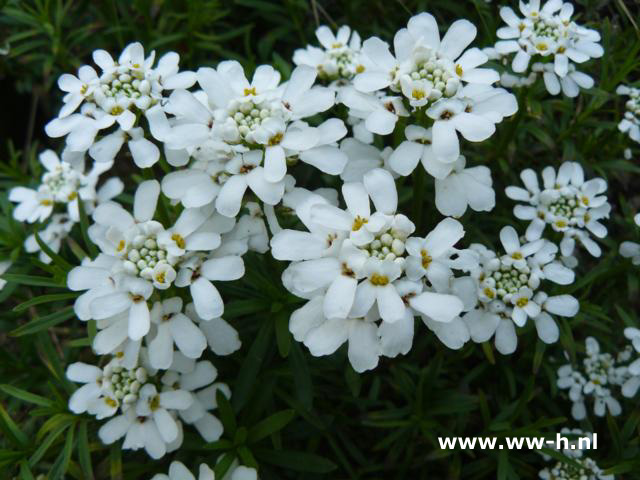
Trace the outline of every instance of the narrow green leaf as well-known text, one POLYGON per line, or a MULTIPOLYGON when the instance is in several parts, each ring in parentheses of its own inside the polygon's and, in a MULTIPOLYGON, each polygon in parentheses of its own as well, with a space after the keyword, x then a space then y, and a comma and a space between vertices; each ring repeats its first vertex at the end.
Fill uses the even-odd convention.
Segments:
POLYGON ((25 324, 10 332, 11 336, 17 337, 34 334, 46 330, 71 318, 75 315, 73 307, 69 306, 64 309, 42 317, 37 318, 25 324))
POLYGON ((38 464, 38 463, 52 445, 57 439, 66 429, 70 427, 72 421, 68 421, 60 424, 47 435, 44 440, 40 443, 38 447, 29 460, 29 465, 33 467, 38 464))
POLYGON ((224 427, 224 431, 230 436, 232 437, 236 434, 237 425, 234 412, 230 402, 221 390, 216 391, 217 409, 218 415, 224 427))
POLYGON ((13 312, 20 312, 25 310, 33 306, 62 300, 68 300, 77 298, 80 294, 72 292, 68 293, 53 294, 43 295, 33 298, 22 303, 13 308, 13 312))
POLYGON ((10 385, 4 384, 0 384, 0 390, 1 390, 9 395, 24 401, 30 403, 45 407, 51 407, 55 404, 52 401, 46 398, 29 392, 10 385))
POLYGON ((42 240, 37 232, 34 234, 36 241, 41 249, 52 261, 52 263, 61 269, 66 272, 70 271, 74 267, 61 256, 55 252, 42 240))
POLYGON ((59 480, 67 472, 73 449, 73 444, 75 428, 75 425, 73 425, 68 431, 66 437, 64 446, 57 458, 50 471, 49 478, 51 480, 59 480))
POLYGON ((18 426, 9 415, 2 404, 0 404, 0 424, 5 432, 8 438, 12 438, 18 445, 24 448, 29 444, 29 440, 26 434, 20 430, 18 426))
POLYGON ((23 274, 12 274, 6 273, 0 276, 2 278, 8 282, 11 282, 23 285, 44 287, 48 287, 59 288, 64 287, 64 284, 57 281, 49 277, 35 276, 23 274))
POLYGON ((309 473, 326 474, 335 470, 338 466, 327 459, 316 454, 298 451, 286 450, 274 451, 276 450, 255 450, 254 453, 261 462, 268 463, 277 466, 296 471, 309 473))
POLYGON ((79 424, 78 433, 78 460, 84 476, 85 480, 93 480, 94 478, 87 431, 87 422, 84 421, 79 424))
POLYGON ((294 410, 290 409, 278 412, 259 422, 250 429, 248 437, 249 443, 255 443, 269 436, 278 431, 282 430, 286 425, 292 421, 296 414, 294 410))
POLYGON ((97 248, 94 244, 90 239, 88 233, 89 222, 87 214, 85 209, 84 202, 78 202, 79 209, 80 225, 81 233, 87 250, 91 258, 95 258, 99 253, 97 248))
POLYGON ((271 335, 273 323, 265 320, 262 325, 243 362, 240 368, 233 393, 232 402, 235 410, 239 412, 244 406, 248 400, 251 390, 256 383, 256 380, 267 351, 271 343, 271 335))

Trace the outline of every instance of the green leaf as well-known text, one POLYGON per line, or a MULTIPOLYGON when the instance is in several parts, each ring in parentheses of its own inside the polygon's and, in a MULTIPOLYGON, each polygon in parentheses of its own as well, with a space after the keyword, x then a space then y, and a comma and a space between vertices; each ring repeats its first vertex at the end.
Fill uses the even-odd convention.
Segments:
POLYGON ((74 267, 68 262, 61 256, 55 252, 44 242, 42 240, 37 232, 34 235, 37 242, 43 252, 52 260, 52 263, 66 272, 70 271, 74 267))
POLYGON ((262 325, 243 362, 240 368, 233 393, 232 402, 235 410, 239 412, 248 401, 251 390, 255 384, 262 364, 267 351, 271 343, 271 333, 273 325, 272 321, 263 320, 262 325))
POLYGON ((79 423, 78 434, 78 458, 85 480, 93 480, 94 478, 87 431, 87 422, 85 421, 79 423))
POLYGON ((232 464, 235 459, 235 455, 229 452, 224 454, 221 459, 216 465, 214 469, 215 478, 223 478, 230 468, 232 464))
POLYGON ((291 348, 291 352, 289 356, 289 364, 293 377, 295 386, 296 396, 305 409, 310 410, 313 404, 313 385, 309 368, 300 346, 298 342, 292 342, 291 348))
POLYGON ((248 437, 249 443, 255 443, 269 436, 278 431, 282 430, 287 424, 291 422, 296 415, 295 411, 291 409, 287 409, 276 413, 261 421, 252 427, 249 431, 248 437))
POLYGON ((11 282, 23 285, 33 286, 46 287, 60 288, 65 286, 64 283, 59 282, 54 279, 49 277, 35 276, 23 274, 10 274, 6 273, 0 276, 2 278, 8 282, 11 282))
POLYGON ((11 336, 17 337, 34 334, 46 330, 71 318, 75 315, 74 308, 71 306, 64 309, 42 317, 37 318, 25 324, 10 332, 11 336))
POLYGON ((23 480, 35 480, 35 478, 26 460, 24 460, 20 462, 20 479, 23 480))
POLYGON ((26 434, 22 432, 18 426, 9 415, 2 404, 0 404, 0 424, 8 438, 13 438, 15 443, 23 448, 27 446, 29 442, 29 440, 26 434))
POLYGON ((338 466, 327 459, 316 454, 298 451, 286 450, 277 451, 273 450, 255 450, 254 452, 260 461, 284 468, 296 471, 310 473, 325 474, 334 471, 338 466))
POLYGON ((68 421, 60 423, 57 427, 50 432, 40 444, 29 460, 29 465, 33 467, 38 464, 38 463, 52 445, 63 432, 71 425, 73 420, 68 420, 68 421))
POLYGON ((68 430, 64 446, 51 469, 49 476, 50 480, 59 480, 67 471, 73 449, 73 444, 75 425, 71 425, 73 426, 68 430))
POLYGON ((1 390, 11 396, 19 399, 25 402, 45 407, 51 407, 55 404, 52 401, 46 398, 29 392, 10 385, 4 384, 0 384, 0 390, 1 390))
POLYGON ((281 312, 275 316, 275 326, 276 340, 280 356, 284 358, 288 357, 291 347, 291 334, 289 331, 289 314, 285 312, 281 312))
POLYGON ((89 222, 87 214, 85 209, 84 202, 79 201, 78 204, 79 209, 80 225, 81 233, 86 247, 88 251, 91 258, 95 258, 99 253, 97 248, 94 243, 90 239, 88 233, 89 222))
POLYGON ((48 303, 56 301, 74 299, 78 297, 80 293, 70 292, 72 293, 48 294, 35 297, 16 306, 13 309, 14 312, 21 312, 31 307, 36 305, 48 303))
POLYGON ((224 427, 224 431, 230 436, 232 437, 236 434, 237 425, 234 412, 230 402, 223 392, 221 390, 217 390, 216 395, 218 416, 224 427))

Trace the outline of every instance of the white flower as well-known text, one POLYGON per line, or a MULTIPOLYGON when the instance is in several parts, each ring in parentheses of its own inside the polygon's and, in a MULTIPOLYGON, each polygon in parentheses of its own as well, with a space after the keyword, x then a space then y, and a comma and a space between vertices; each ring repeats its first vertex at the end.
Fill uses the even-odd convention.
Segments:
POLYGON ((151 366, 157 369, 168 369, 173 361, 174 344, 180 352, 188 358, 199 359, 207 345, 205 336, 189 317, 182 313, 183 303, 179 296, 154 303, 151 312, 151 321, 156 324, 157 329, 155 335, 148 344, 149 359, 151 366))
POLYGON ((399 116, 406 117, 409 113, 402 102, 402 98, 398 96, 387 96, 382 93, 364 93, 357 90, 351 86, 345 86, 339 90, 337 100, 345 105, 349 108, 349 115, 354 118, 362 120, 365 128, 369 132, 381 135, 387 135, 393 132, 394 128, 399 116))
MULTIPOLYGON (((59 252, 63 241, 72 230, 74 223, 67 214, 54 214, 44 229, 37 232, 41 240, 55 253, 59 252)), ((50 263, 52 259, 48 255, 42 251, 36 239, 35 234, 28 236, 24 243, 25 250, 29 253, 39 252, 39 260, 46 264, 50 263)))
POLYGON ((19 203, 14 210, 13 215, 16 220, 32 223, 45 221, 53 212, 56 204, 62 204, 66 206, 67 213, 74 223, 79 221, 78 201, 84 201, 86 210, 91 213, 97 202, 103 202, 121 193, 123 185, 118 178, 112 178, 96 193, 96 187, 101 173, 108 169, 111 165, 101 166, 95 165, 93 169, 85 174, 83 161, 71 163, 59 159, 56 153, 51 150, 46 150, 39 155, 40 162, 46 169, 37 190, 21 187, 12 188, 9 195, 10 201, 19 203))
POLYGON ((495 46, 496 54, 505 56, 515 53, 511 66, 514 72, 521 73, 526 71, 532 58, 552 57, 553 62, 534 64, 533 71, 542 73, 548 92, 554 95, 559 94, 561 85, 566 96, 573 97, 577 96, 580 87, 589 88, 594 85, 591 77, 575 71, 575 66, 571 62, 582 63, 592 58, 599 58, 605 52, 599 43, 600 37, 598 32, 581 26, 570 20, 575 8, 571 3, 554 0, 547 1, 541 9, 539 0, 533 0, 528 3, 520 2, 520 10, 524 18, 518 17, 510 7, 502 7, 499 14, 508 26, 498 29, 497 34, 502 40, 497 42, 495 46))
MULTIPOLYGON (((512 115, 517 109, 515 97, 505 91, 489 86, 500 79, 496 71, 478 67, 488 60, 488 56, 476 48, 465 50, 476 34, 476 28, 466 20, 457 20, 440 41, 437 23, 431 14, 423 13, 409 19, 408 26, 396 33, 394 40, 395 56, 391 54, 387 43, 376 37, 365 40, 362 49, 363 57, 368 59, 365 70, 354 78, 354 87, 343 87, 339 93, 339 101, 348 106, 350 115, 364 119, 366 128, 373 133, 384 135, 393 132, 398 116, 407 116, 403 103, 407 102, 413 110, 424 109, 433 125, 433 151, 438 160, 445 163, 455 162, 459 155, 456 128, 470 141, 482 141, 494 133, 495 125, 506 115, 512 115)), ((416 145, 402 147, 411 150, 410 161, 395 161, 398 174, 407 175, 415 167, 421 155, 416 145)), ((412 142, 416 139, 407 137, 412 142)))
POLYGON ((138 450, 143 447, 152 459, 162 458, 167 451, 171 450, 174 442, 181 439, 182 432, 181 427, 174 417, 176 412, 188 408, 192 402, 192 398, 189 393, 181 390, 162 392, 158 393, 155 385, 147 383, 139 390, 139 397, 134 407, 124 410, 122 414, 112 418, 99 429, 98 435, 103 443, 110 444, 125 436, 122 449, 138 450))
POLYGON ((174 52, 165 54, 154 68, 155 51, 145 58, 144 49, 140 43, 132 43, 127 46, 116 62, 105 50, 95 50, 92 58, 101 71, 100 75, 90 66, 81 66, 77 77, 70 74, 63 74, 58 81, 59 88, 67 93, 63 99, 64 105, 58 116, 44 128, 50 137, 67 136, 67 147, 70 151, 83 152, 94 146, 90 153, 98 160, 108 161, 114 158, 126 138, 132 137, 128 143, 135 160, 139 167, 149 167, 159 159, 158 148, 143 137, 140 130, 134 128, 138 122, 137 113, 147 114, 151 120, 158 110, 165 91, 180 88, 190 88, 196 81, 194 72, 178 72, 179 55, 174 52), (118 131, 105 137, 96 144, 95 138, 99 131, 110 127, 118 123, 118 131), (74 113, 80 105, 80 113, 74 113))
POLYGON ((215 382, 218 372, 210 361, 203 361, 195 362, 176 353, 170 369, 161 377, 162 391, 166 393, 187 392, 191 398, 190 405, 178 412, 179 418, 187 424, 194 426, 206 442, 212 442, 218 440, 223 432, 223 427, 219 419, 210 412, 218 407, 216 397, 218 391, 230 399, 231 393, 227 384, 215 382))
POLYGON ((560 246, 563 256, 570 256, 573 252, 576 238, 593 256, 600 256, 601 250, 597 243, 590 238, 589 233, 601 239, 607 235, 607 229, 599 220, 608 218, 611 208, 604 193, 608 186, 601 177, 585 181, 584 172, 580 164, 573 162, 564 162, 557 171, 549 165, 542 171, 543 187, 541 190, 535 171, 526 168, 521 174, 521 178, 526 188, 511 186, 506 189, 508 198, 529 204, 514 206, 514 215, 518 218, 532 221, 526 231, 526 238, 531 241, 541 237, 548 223, 554 231, 562 233, 563 237, 560 246))
POLYGON ((623 85, 619 85, 616 90, 616 94, 621 95, 626 95, 630 98, 625 104, 626 110, 624 117, 618 124, 618 128, 622 133, 627 133, 632 140, 636 142, 640 142, 640 89, 631 86, 623 85))
POLYGON ((558 461, 552 468, 545 468, 539 472, 539 478, 543 480, 571 480, 575 479, 586 480, 614 480, 614 474, 604 474, 603 470, 599 468, 595 461, 587 457, 573 459, 573 463, 558 461), (577 463, 579 466, 574 465, 577 463))
POLYGON ((296 65, 305 65, 316 68, 318 72, 318 76, 321 80, 329 82, 349 80, 356 74, 365 70, 361 56, 361 41, 357 32, 353 31, 346 25, 340 27, 335 35, 327 26, 323 25, 316 29, 315 34, 322 47, 320 48, 309 45, 304 49, 297 49, 294 53, 292 62, 296 65))
MULTIPOLYGON (((196 478, 185 466, 185 465, 178 461, 174 461, 170 464, 168 474, 157 474, 153 476, 151 480, 196 480, 196 478)), ((197 480, 215 480, 215 476, 213 471, 210 467, 203 463, 199 467, 199 472, 197 480)))
POLYGON ((304 342, 314 356, 329 355, 347 341, 349 359, 355 370, 362 371, 375 368, 381 355, 392 357, 409 351, 413 338, 413 317, 421 314, 431 321, 446 323, 458 320, 457 327, 461 326, 458 316, 464 308, 463 302, 449 288, 454 269, 471 268, 476 258, 452 247, 464 234, 461 224, 452 219, 445 219, 424 239, 409 237, 415 227, 405 216, 395 213, 397 194, 391 173, 374 168, 364 175, 364 183, 348 183, 343 185, 343 194, 348 208, 342 211, 320 195, 291 191, 298 198, 295 213, 307 228, 308 232, 285 229, 275 234, 271 242, 274 258, 293 261, 283 273, 283 284, 291 293, 310 300, 290 317, 290 329, 297 340, 304 342), (423 277, 440 286, 435 291, 425 285, 423 277), (374 203, 378 211, 371 214, 370 201, 374 203))
MULTIPOLYGON (((638 357, 627 366, 627 371, 628 377, 622 386, 621 391, 624 396, 629 398, 634 397, 640 387, 640 357, 638 357)), ((624 329, 624 336, 630 341, 634 351, 640 354, 640 329, 633 327, 629 327, 624 329)))
POLYGON ((376 168, 383 168, 394 173, 388 165, 393 148, 387 146, 382 152, 374 146, 364 143, 356 138, 349 137, 342 140, 340 144, 340 149, 348 156, 348 161, 340 177, 345 182, 362 182, 364 176, 367 172, 376 168))
POLYGON ((463 215, 468 207, 475 211, 491 211, 495 206, 495 193, 492 186, 491 170, 485 166, 479 166, 466 168, 466 159, 461 155, 453 165, 453 169, 443 178, 435 178, 435 203, 438 210, 441 214, 454 217, 459 217, 463 215))
POLYGON ((487 341, 495 334, 495 346, 501 354, 512 354, 517 346, 517 336, 515 326, 523 327, 529 318, 534 321, 539 338, 546 343, 553 343, 558 340, 559 332, 557 325, 550 314, 569 317, 575 316, 579 308, 578 300, 569 295, 548 296, 541 288, 541 281, 545 279, 560 284, 570 284, 574 278, 573 272, 555 260, 555 254, 557 250, 545 248, 546 242, 541 239, 521 245, 516 231, 511 227, 504 227, 500 233, 500 239, 506 254, 499 257, 493 252, 481 246, 471 245, 477 252, 480 263, 478 268, 472 270, 472 276, 476 280, 478 301, 476 309, 469 312, 463 317, 468 326, 473 341, 479 343, 487 341))
POLYGON ((592 397, 594 404, 594 415, 601 417, 605 415, 607 411, 614 416, 620 415, 622 410, 619 401, 613 396, 611 386, 622 386, 628 380, 630 375, 626 366, 620 366, 622 362, 626 361, 628 355, 619 355, 617 359, 610 354, 600 352, 600 347, 596 339, 592 337, 587 337, 585 344, 586 355, 583 361, 583 368, 575 371, 571 365, 563 365, 558 371, 558 379, 557 384, 560 389, 569 389, 569 398, 573 402, 572 415, 577 421, 586 417, 586 410, 585 403, 587 398, 592 397))
POLYGON ((532 66, 532 73, 542 73, 545 86, 548 92, 553 95, 557 95, 562 91, 564 95, 570 98, 577 97, 581 88, 588 89, 594 87, 594 81, 592 77, 582 72, 576 70, 576 68, 573 64, 569 64, 566 75, 562 76, 558 76, 552 64, 534 63, 532 66))

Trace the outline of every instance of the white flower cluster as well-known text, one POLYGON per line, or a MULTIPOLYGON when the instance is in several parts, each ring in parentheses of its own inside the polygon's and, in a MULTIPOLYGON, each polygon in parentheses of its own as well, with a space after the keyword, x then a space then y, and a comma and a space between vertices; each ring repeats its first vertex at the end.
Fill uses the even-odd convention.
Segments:
POLYGON ((631 86, 623 85, 619 85, 616 90, 616 94, 620 95, 624 95, 629 97, 625 104, 626 110, 624 117, 618 124, 618 129, 622 132, 628 134, 629 138, 636 142, 640 142, 640 89, 631 86))
POLYGON ((308 231, 282 230, 271 240, 272 254, 276 259, 293 261, 283 274, 282 281, 286 288, 299 297, 308 299, 306 304, 291 315, 290 329, 296 340, 302 341, 315 356, 331 354, 344 343, 348 342, 349 359, 356 372, 375 368, 381 355, 391 357, 408 352, 412 345, 415 315, 420 316, 437 330, 441 328, 459 329, 461 322, 458 316, 465 307, 464 303, 453 291, 456 287, 452 269, 470 268, 473 258, 463 259, 464 252, 453 247, 465 235, 462 225, 454 219, 445 219, 425 238, 410 237, 416 228, 406 216, 396 213, 397 193, 393 178, 387 170, 374 169, 364 175, 363 183, 344 183, 342 190, 347 209, 340 209, 321 196, 307 191, 297 193, 303 197, 294 211, 308 231), (377 210, 371 211, 370 200, 377 210))
POLYGON ((517 347, 517 336, 515 326, 523 327, 529 318, 534 322, 538 336, 544 343, 555 343, 559 337, 559 330, 551 314, 566 317, 574 317, 579 309, 579 302, 570 295, 549 296, 544 290, 544 280, 562 285, 568 285, 574 281, 574 272, 555 259, 558 249, 556 245, 541 239, 521 244, 515 229, 509 226, 503 228, 500 233, 500 239, 505 253, 501 256, 481 245, 475 244, 470 246, 479 256, 479 265, 472 270, 472 277, 475 281, 478 301, 475 308, 466 314, 463 318, 469 329, 471 337, 475 342, 486 342, 493 336, 497 350, 504 354, 513 353, 517 347))
MULTIPOLYGON (((569 398, 572 402, 572 415, 575 420, 582 420, 587 416, 586 401, 589 397, 593 399, 595 416, 603 417, 607 411, 614 416, 620 415, 622 411, 621 405, 615 397, 611 387, 622 387, 624 396, 632 396, 640 384, 640 379, 633 380, 627 385, 631 375, 627 364, 631 357, 631 348, 622 349, 615 357, 608 353, 601 353, 599 344, 595 338, 589 336, 585 342, 585 351, 586 355, 581 369, 576 369, 570 364, 565 364, 558 369, 557 385, 560 389, 567 390, 569 398)), ((637 364, 634 370, 638 373, 640 362, 636 362, 637 364)), ((637 329, 626 329, 629 334, 637 329)))
POLYGON ((367 60, 362 57, 360 36, 356 31, 352 31, 349 26, 341 26, 335 34, 325 25, 317 28, 315 34, 322 48, 309 45, 304 49, 299 49, 294 52, 293 61, 294 65, 305 65, 317 69, 319 79, 336 87, 346 83, 353 78, 356 74, 361 73, 366 69, 363 63, 367 60))
POLYGON ((65 93, 64 104, 57 117, 46 126, 46 133, 53 138, 66 137, 65 155, 77 157, 88 151, 91 157, 100 162, 112 162, 125 141, 137 166, 141 168, 150 167, 160 159, 160 152, 157 146, 145 137, 141 124, 142 115, 151 121, 160 109, 167 90, 191 87, 195 82, 195 74, 191 72, 179 72, 179 55, 172 51, 163 56, 154 68, 155 51, 145 58, 144 47, 139 43, 132 43, 125 48, 116 62, 106 50, 96 50, 93 54, 94 63, 101 69, 100 75, 92 66, 84 65, 78 71, 78 76, 63 74, 58 81, 59 88, 65 93))
MULTIPOLYGON (((112 163, 96 164, 87 172, 82 158, 76 158, 71 161, 61 161, 57 154, 51 150, 46 150, 39 155, 39 159, 45 170, 40 183, 36 189, 19 186, 12 189, 9 193, 9 200, 17 204, 12 214, 16 220, 29 223, 43 223, 50 219, 46 227, 38 232, 41 239, 55 252, 59 251, 62 239, 66 237, 75 223, 80 221, 79 202, 83 202, 84 211, 91 213, 97 205, 108 201, 123 192, 124 185, 118 177, 111 177, 98 189, 99 176, 110 168, 112 163)), ((40 250, 34 234, 25 241, 25 251, 32 253, 40 250)), ((44 262, 48 263, 52 260, 42 251, 39 259, 44 262)))
POLYGON ((514 206, 514 214, 517 218, 531 221, 526 231, 527 240, 532 241, 541 238, 547 225, 554 231, 563 234, 559 244, 562 255, 567 258, 573 254, 576 240, 582 244, 592 256, 600 257, 602 248, 590 237, 590 233, 597 238, 604 238, 607 234, 607 228, 599 221, 609 217, 611 207, 606 198, 607 182, 601 178, 585 180, 583 170, 580 164, 573 162, 564 162, 557 171, 551 165, 542 170, 543 189, 540 185, 536 173, 530 169, 523 170, 520 176, 525 187, 510 186, 506 188, 507 197, 526 204, 514 206))
MULTIPOLYGON (((123 449, 144 449, 155 459, 181 446, 183 425, 192 425, 208 443, 222 435, 222 423, 214 416, 217 390, 230 397, 229 387, 216 381, 217 371, 204 354, 228 355, 240 349, 239 333, 223 319, 224 301, 216 283, 237 280, 245 275, 244 254, 251 250, 290 262, 281 279, 285 289, 307 302, 290 315, 290 331, 314 356, 329 355, 347 342, 349 362, 359 372, 377 367, 380 356, 393 357, 411 350, 416 316, 450 349, 460 349, 467 341, 485 342, 494 337, 497 351, 508 355, 517 349, 517 329, 531 319, 542 342, 553 343, 559 338, 553 315, 574 317, 580 305, 569 295, 549 296, 546 282, 567 285, 574 281, 574 272, 557 260, 558 246, 541 238, 546 222, 565 235, 559 247, 564 257, 570 256, 576 238, 595 256, 601 252, 586 231, 603 238, 607 231, 597 220, 609 216, 604 180, 585 181, 579 164, 565 163, 556 174, 551 166, 543 171, 544 190, 540 190, 534 173, 527 169, 522 176, 527 190, 509 186, 508 196, 530 205, 516 207, 516 216, 532 220, 524 244, 511 226, 499 234, 505 253, 500 255, 477 243, 465 250, 456 246, 466 233, 458 220, 467 210, 490 211, 496 206, 490 169, 483 165, 467 168, 458 135, 474 143, 488 139, 502 120, 518 111, 515 95, 492 85, 500 80, 497 71, 482 67, 490 57, 471 45, 477 29, 465 19, 454 22, 442 38, 433 15, 419 13, 394 35, 394 48, 375 36, 361 43, 358 34, 345 25, 335 35, 325 26, 316 30, 322 48, 309 46, 294 53, 295 68, 286 82, 271 65, 258 65, 249 81, 238 61, 226 61, 194 71, 178 71, 179 55, 170 51, 156 62, 138 42, 128 45, 117 60, 101 49, 92 56, 100 72, 89 66, 59 77, 65 105, 45 129, 51 137, 67 137, 61 160, 49 150, 40 157, 47 170, 37 190, 18 187, 11 191, 15 219, 31 222, 49 221, 40 236, 55 252, 79 217, 79 200, 91 219, 87 235, 100 252, 67 273, 67 288, 81 293, 73 305, 78 319, 95 321, 94 353, 104 357, 92 365, 77 363, 68 366, 67 377, 83 384, 72 396, 69 409, 107 420, 98 433, 107 445, 124 438, 123 449), (436 208, 445 216, 425 237, 416 235, 414 222, 398 211, 397 176, 410 176, 419 164, 434 179, 436 208), (124 188, 115 177, 97 188, 100 175, 112 167, 125 143, 136 166, 145 170, 130 206, 112 201, 124 188), (322 187, 312 192, 296 185, 295 168, 300 162, 340 180, 344 208, 339 207, 337 190, 322 187), (407 117, 398 146, 373 147, 374 135, 392 135, 400 117, 407 117), (277 212, 292 213, 307 230, 280 227, 277 212), (340 102, 348 108, 344 119, 332 117, 331 109, 340 102), (85 171, 85 155, 94 160, 92 169, 85 171), (60 203, 67 211, 53 210, 60 203)), ((564 84, 575 78, 568 59, 579 62, 598 55, 597 34, 568 21, 572 10, 552 0, 538 15, 534 1, 528 5, 518 49, 545 41, 564 84)), ((165 479, 195 479, 182 464, 174 461, 165 479)), ((232 480, 257 479, 257 471, 239 466, 228 476, 232 480)), ((212 469, 200 467, 200 480, 212 480, 212 469)), ((29 251, 38 251, 33 235, 24 246, 29 251)), ((415 177, 415 189, 423 182, 421 170, 415 177)))
POLYGON ((534 321, 540 338, 546 343, 556 342, 560 333, 551 314, 570 317, 577 314, 579 306, 577 300, 569 295, 550 296, 540 288, 544 279, 564 286, 573 282, 574 273, 555 259, 558 249, 554 244, 541 239, 521 246, 515 229, 505 226, 500 235, 506 253, 500 257, 482 245, 473 245, 467 250, 456 249, 455 245, 464 235, 463 225, 451 218, 444 219, 425 238, 413 237, 415 226, 406 216, 396 213, 397 194, 392 176, 386 170, 374 169, 364 175, 363 183, 344 183, 342 191, 347 209, 341 209, 322 196, 306 191, 297 192, 302 199, 294 211, 308 231, 282 230, 273 237, 271 244, 274 258, 292 261, 283 274, 283 285, 295 295, 309 301, 291 316, 290 329, 295 339, 304 343, 315 357, 330 354, 347 341, 349 359, 356 372, 376 368, 380 356, 392 357, 410 350, 414 334, 414 317, 419 316, 441 341, 451 348, 459 348, 470 339, 482 343, 494 336, 497 349, 504 354, 514 353, 517 345, 516 325, 522 328, 529 317, 534 321), (471 274, 454 276, 454 270, 471 274), (372 213, 370 201, 377 210, 372 213))
POLYGON ((489 170, 464 169, 464 159, 460 159, 460 148, 458 133, 471 142, 486 141, 495 131, 495 125, 518 110, 514 95, 490 85, 500 79, 496 71, 481 67, 488 59, 487 55, 477 48, 466 49, 476 36, 476 27, 466 20, 456 20, 441 40, 435 18, 426 12, 411 18, 406 27, 398 31, 394 38, 394 55, 390 50, 388 43, 375 36, 364 41, 358 59, 362 71, 355 75, 353 83, 339 88, 338 101, 348 106, 350 116, 362 121, 366 130, 373 134, 386 135, 392 133, 399 117, 410 117, 410 124, 405 130, 406 140, 392 153, 388 163, 391 170, 400 175, 410 175, 420 161, 426 171, 438 181, 440 196, 438 207, 443 214, 461 216, 468 204, 475 210, 489 210, 495 206, 489 170), (479 187, 481 191, 466 203, 455 201, 456 195, 467 186, 479 187))
POLYGON ((154 460, 181 447, 183 439, 183 422, 194 426, 207 442, 216 441, 222 433, 222 423, 210 412, 216 408, 216 392, 220 391, 228 397, 231 393, 224 383, 214 383, 218 370, 208 361, 196 362, 181 355, 175 357, 169 369, 162 375, 143 358, 136 367, 130 368, 123 365, 124 354, 119 352, 103 368, 83 363, 72 363, 67 370, 67 376, 70 380, 84 384, 70 397, 69 408, 75 413, 89 413, 99 419, 110 418, 99 430, 98 435, 105 444, 110 444, 124 437, 122 448, 134 450, 143 448, 154 460))
MULTIPOLYGON (((593 435, 578 428, 571 429, 563 427, 560 432, 563 438, 568 440, 566 447, 561 450, 562 454, 576 462, 578 466, 565 462, 558 461, 551 467, 547 467, 539 472, 539 478, 543 480, 571 480, 575 479, 588 480, 614 480, 615 475, 604 475, 598 466, 595 461, 585 456, 585 452, 581 448, 585 439, 588 439, 589 448, 593 448, 593 435)), ((542 454, 543 458, 547 461, 552 460, 548 455, 542 454)))
POLYGON ((583 480, 614 480, 615 476, 612 474, 605 474, 593 459, 586 457, 581 457, 573 460, 580 465, 579 466, 569 463, 558 461, 552 468, 546 468, 539 472, 539 478, 543 480, 572 480, 576 479, 583 480))
MULTIPOLYGON (((531 71, 534 75, 541 74, 548 92, 554 96, 562 92, 568 97, 576 97, 579 93, 580 88, 591 88, 594 83, 593 79, 585 73, 577 71, 575 65, 603 55, 604 51, 600 43, 600 34, 596 31, 582 26, 570 20, 575 10, 571 3, 560 0, 549 0, 541 7, 540 0, 532 0, 528 3, 520 2, 521 18, 509 7, 501 7, 500 16, 507 25, 497 30, 497 35, 501 40, 496 43, 494 48, 498 56, 509 56, 514 54, 511 66, 515 75, 523 75, 527 80, 515 80, 512 85, 527 84, 532 77, 526 73, 532 60, 539 60, 531 65, 531 71)), ((508 84, 512 80, 507 76, 508 84)))
MULTIPOLYGON (((170 465, 168 474, 157 474, 150 480, 196 480, 196 478, 187 468, 184 464, 178 461, 173 461, 170 465)), ((257 480, 258 478, 256 470, 252 468, 244 466, 232 466, 232 468, 223 476, 221 480, 257 480)), ((203 463, 199 467, 197 480, 215 480, 215 475, 212 469, 207 465, 203 463)))

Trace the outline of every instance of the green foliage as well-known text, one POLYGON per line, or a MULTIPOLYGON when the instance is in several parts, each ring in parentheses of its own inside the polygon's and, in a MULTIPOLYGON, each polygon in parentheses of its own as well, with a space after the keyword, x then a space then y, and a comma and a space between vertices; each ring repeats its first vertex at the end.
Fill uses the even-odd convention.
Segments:
MULTIPOLYGON (((504 196, 504 186, 517 184, 520 170, 578 160, 589 173, 607 178, 613 211, 601 259, 581 255, 576 283, 562 290, 579 297, 582 312, 575 318, 561 323, 561 341, 548 347, 540 343, 529 323, 514 355, 505 357, 494 351, 492 344, 468 344, 458 352, 445 348, 420 324, 409 355, 383 361, 375 371, 357 375, 347 363, 345 346, 330 357, 314 358, 288 332, 287 318, 301 302, 284 290, 278 279, 285 265, 267 255, 247 255, 247 276, 221 288, 226 305, 225 316, 240 332, 243 348, 231 356, 214 360, 222 380, 231 386, 232 399, 219 395, 217 413, 226 429, 221 440, 206 445, 194 431, 185 431, 185 443, 175 458, 192 468, 204 461, 214 466, 219 479, 235 459, 259 468, 260 479, 535 479, 544 462, 538 453, 529 451, 441 451, 437 436, 550 436, 566 425, 600 433, 600 447, 594 455, 599 465, 622 478, 637 478, 640 467, 640 411, 637 400, 623 402, 623 416, 574 422, 569 418, 570 404, 557 390, 555 372, 566 350, 572 360, 584 352, 584 337, 594 334, 605 350, 614 352, 622 347, 622 328, 639 325, 639 270, 617 255, 618 242, 640 238, 631 218, 640 208, 637 160, 624 160, 623 149, 634 146, 616 128, 624 102, 613 93, 620 82, 637 82, 640 71, 637 5, 619 0, 586 0, 577 2, 580 21, 601 31, 606 54, 584 68, 596 78, 596 87, 573 99, 549 97, 541 83, 519 93, 519 114, 499 124, 496 135, 479 145, 465 143, 464 155, 492 169, 498 207, 489 214, 465 214, 466 242, 495 243, 499 229, 507 223, 524 228, 511 214, 513 203, 504 196)), ((66 273, 97 248, 88 241, 86 213, 57 255, 39 242, 53 261, 49 266, 29 258, 21 245, 34 228, 13 221, 6 191, 15 185, 36 183, 40 173, 35 154, 44 146, 60 146, 44 136, 43 125, 60 107, 61 94, 54 86, 58 76, 88 62, 92 51, 101 47, 116 53, 130 41, 139 40, 149 49, 178 51, 184 68, 215 64, 226 58, 238 59, 249 69, 267 61, 288 76, 293 49, 315 42, 313 31, 318 23, 353 26, 364 38, 374 34, 389 39, 415 12, 431 11, 443 26, 458 18, 468 18, 478 26, 477 46, 493 45, 499 22, 496 4, 483 2, 354 0, 345 2, 240 0, 228 1, 150 0, 118 1, 11 0, 0 3, 0 38, 8 52, 0 58, 4 113, 1 126, 8 134, 0 165, 0 258, 15 262, 0 296, 3 306, 0 316, 0 478, 33 479, 44 473, 47 479, 142 479, 167 470, 173 454, 153 463, 142 453, 102 445, 96 435, 99 423, 89 416, 73 416, 66 407, 74 386, 63 377, 66 364, 91 359, 87 325, 75 318, 71 306, 76 295, 65 290, 66 273)), ((441 218, 433 204, 433 179, 419 176, 398 181, 401 206, 425 232, 441 218)), ((296 174, 309 187, 336 182, 300 167, 296 174)), ((127 181, 127 192, 134 189, 131 161, 118 162, 118 174, 127 181)))

